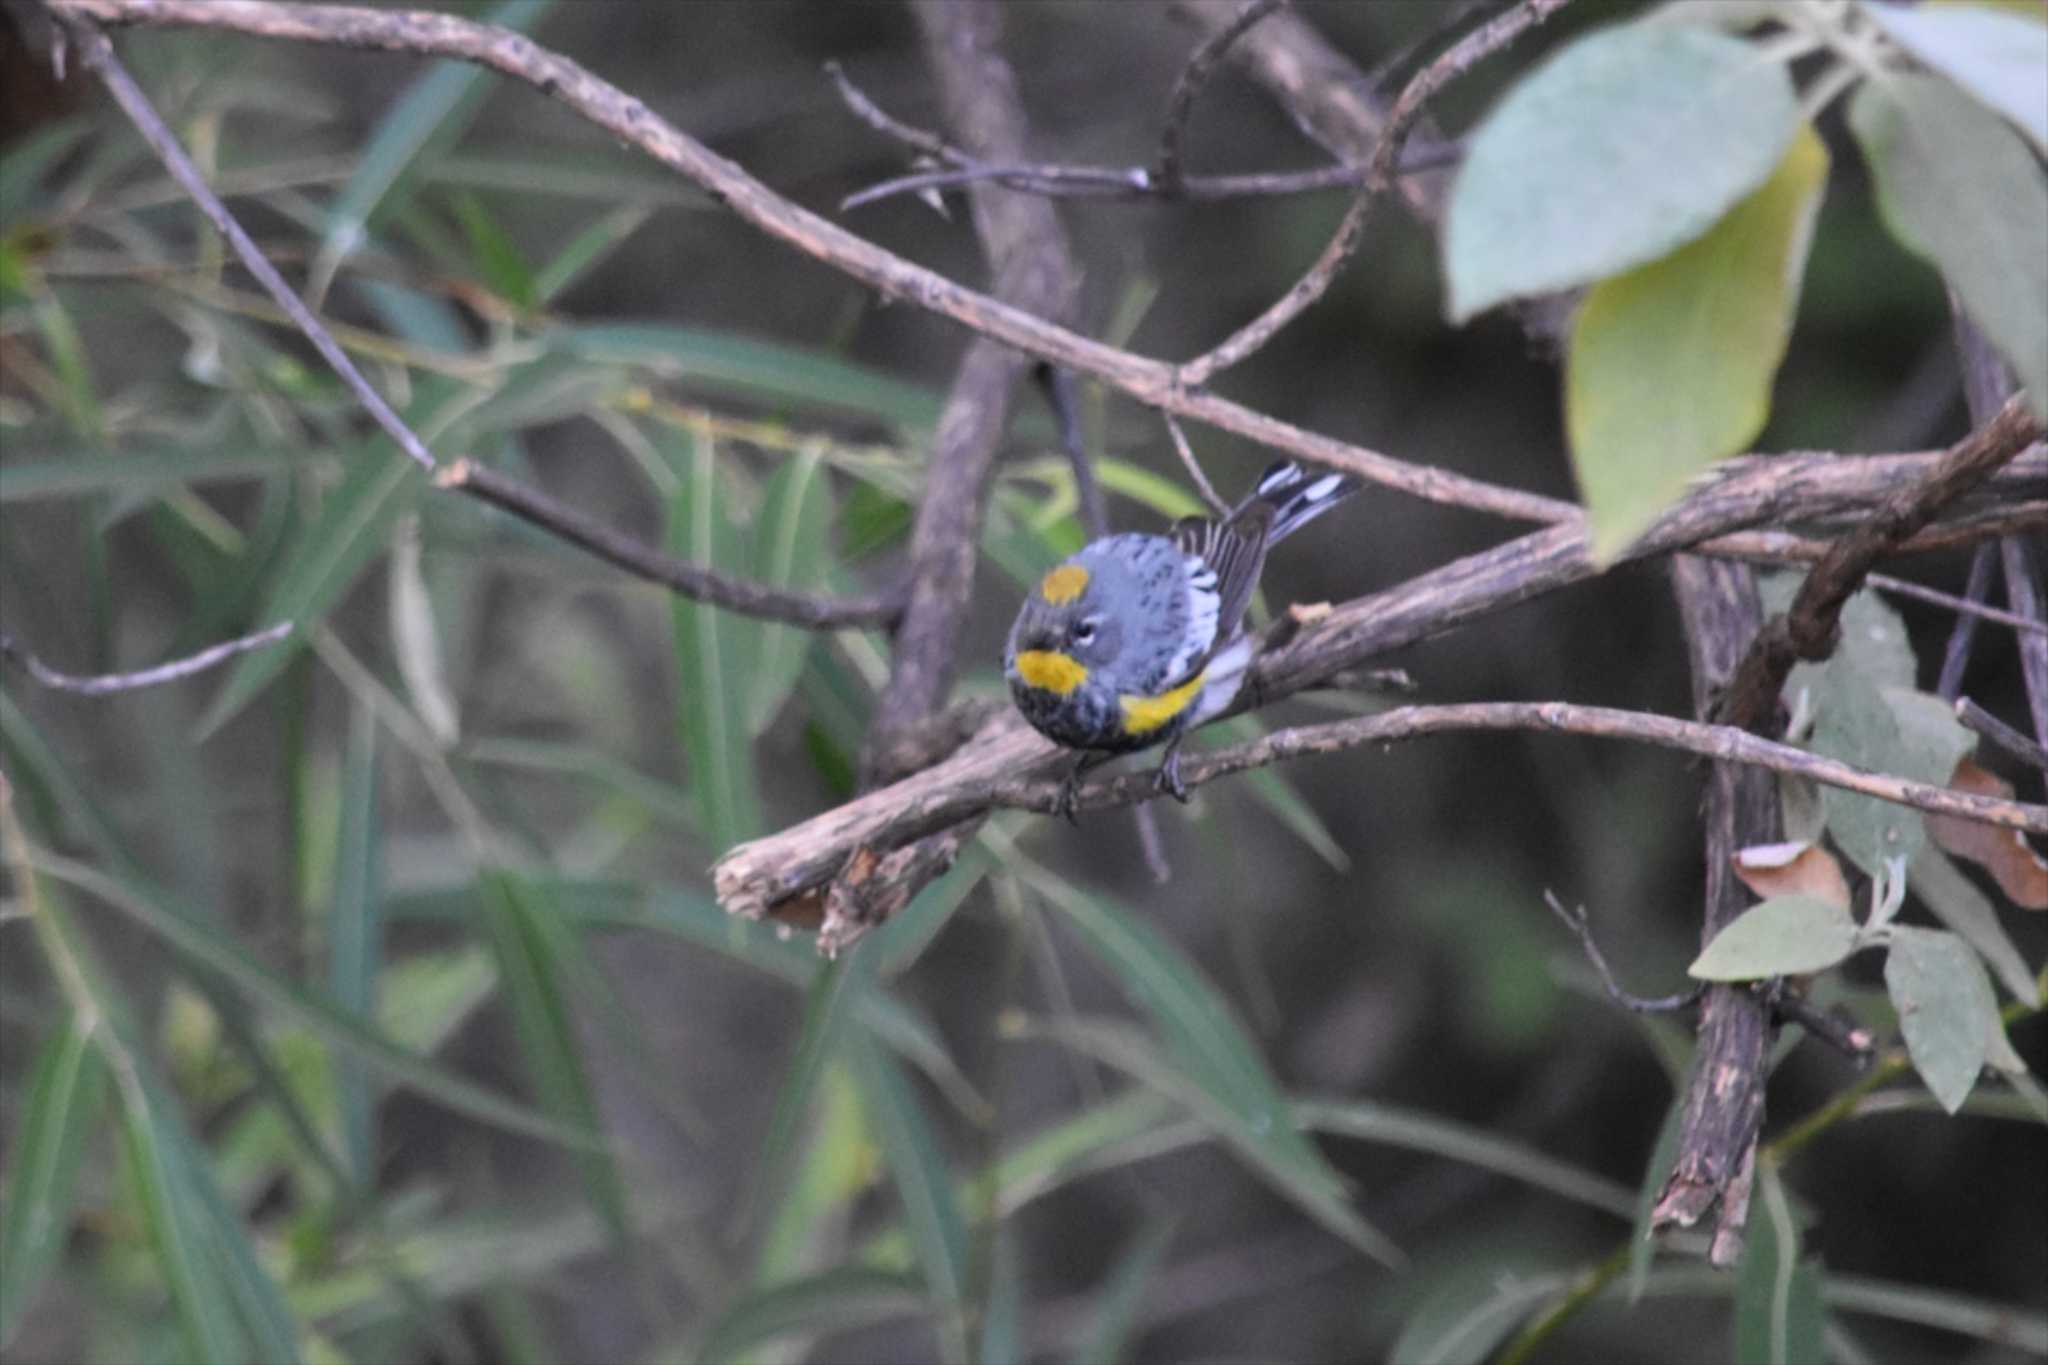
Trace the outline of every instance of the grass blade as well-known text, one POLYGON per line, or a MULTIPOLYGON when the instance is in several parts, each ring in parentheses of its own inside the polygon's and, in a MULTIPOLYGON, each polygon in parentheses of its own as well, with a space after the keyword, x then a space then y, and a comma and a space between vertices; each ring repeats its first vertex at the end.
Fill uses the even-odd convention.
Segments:
MULTIPOLYGON (((812 451, 789 458, 768 480, 754 532, 753 578, 764 584, 808 591, 820 588, 826 579, 829 532, 830 490, 818 452, 812 451)), ((795 687, 809 653, 813 633, 786 623, 766 622, 758 629, 748 732, 757 736, 769 727, 795 687)))
POLYGON ((564 1124, 495 1093, 404 1049, 319 994, 307 991, 275 972, 211 926, 166 907, 169 898, 161 889, 44 853, 35 859, 42 870, 107 902, 184 955, 224 976, 262 1005, 305 1026, 330 1043, 362 1059, 429 1100, 507 1130, 578 1149, 596 1148, 601 1140, 593 1132, 564 1124))
MULTIPOLYGON (((762 832, 762 823, 748 716, 752 671, 758 655, 759 624, 708 605, 677 597, 673 602, 674 644, 678 667, 678 721, 705 834, 718 853, 762 832)), ((671 507, 669 549, 685 560, 720 571, 745 572, 738 535, 719 496, 715 444, 706 432, 694 433, 687 449, 674 453, 684 477, 671 507)))
POLYGON ((1112 1365, 1128 1357, 1145 1290, 1164 1259, 1179 1225, 1177 1218, 1156 1216, 1148 1220, 1112 1264, 1097 1294, 1097 1313, 1093 1327, 1077 1359, 1112 1365))
POLYGON ((61 1257, 69 1231, 78 1167, 95 1129, 105 1094, 106 1073, 102 1059, 72 1012, 66 1011, 40 1052, 11 1146, 4 1216, 0 1216, 0 1348, 8 1343, 45 1277, 61 1257))
MULTIPOLYGON (((597 1133, 601 1126, 594 1095, 566 995, 560 914, 533 884, 509 870, 484 872, 479 884, 484 933, 494 947, 502 991, 511 1007, 527 1071, 546 1109, 565 1128, 597 1133)), ((585 1149, 572 1153, 591 1204, 622 1245, 629 1235, 624 1192, 609 1152, 585 1149)))
POLYGON ((938 1310, 938 1327, 942 1357, 961 1361, 968 1355, 963 1316, 969 1278, 966 1230, 955 1195, 951 1173, 911 1085, 891 1057, 869 1038, 849 1039, 857 1075, 896 1187, 929 1293, 938 1310))
MULTIPOLYGON (((358 703, 353 711, 342 777, 342 803, 332 902, 328 914, 329 986, 337 1007, 365 1020, 374 1019, 382 951, 381 886, 382 844, 378 794, 377 723, 366 707, 358 703)), ((336 1057, 334 1083, 340 1115, 344 1151, 357 1187, 369 1190, 376 1181, 375 1114, 376 1098, 371 1079, 360 1059, 336 1057)))
POLYGON ((921 1283, 911 1275, 862 1267, 843 1267, 775 1285, 743 1296, 718 1317, 689 1358, 710 1362, 736 1361, 752 1349, 801 1332, 806 1337, 851 1330, 926 1311, 930 1305, 921 1283))
MULTIPOLYGON (((468 127, 488 90, 486 69, 471 63, 450 62, 436 66, 415 82, 383 118, 361 156, 356 171, 334 203, 312 273, 314 296, 322 295, 338 267, 363 244, 370 227, 412 169, 433 149, 452 145, 468 127)), ((523 31, 537 22, 551 6, 551 0, 507 0, 484 15, 484 22, 523 31)))

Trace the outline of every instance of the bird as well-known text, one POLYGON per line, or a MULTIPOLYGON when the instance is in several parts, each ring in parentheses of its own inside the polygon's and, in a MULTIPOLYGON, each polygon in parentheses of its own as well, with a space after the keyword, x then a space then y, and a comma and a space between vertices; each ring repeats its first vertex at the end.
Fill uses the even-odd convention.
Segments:
POLYGON ((1115 756, 1165 744, 1154 788, 1186 802, 1178 748, 1188 732, 1228 708, 1240 693, 1254 650, 1243 619, 1271 547, 1359 491, 1363 484, 1353 476, 1311 472, 1289 460, 1270 465, 1244 500, 1218 520, 1193 515, 1179 520, 1164 534, 1125 532, 1097 538, 1047 572, 1024 601, 1007 638, 1003 663, 1013 702, 1029 723, 1049 740, 1080 753, 1062 785, 1056 809, 1071 820, 1081 773, 1115 756))

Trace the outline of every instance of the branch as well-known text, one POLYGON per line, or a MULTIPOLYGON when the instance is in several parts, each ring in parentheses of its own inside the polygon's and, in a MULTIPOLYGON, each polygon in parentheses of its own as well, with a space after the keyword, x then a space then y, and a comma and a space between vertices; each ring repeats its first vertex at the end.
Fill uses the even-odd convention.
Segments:
POLYGON ((441 470, 433 480, 439 488, 463 493, 496 507, 576 545, 620 569, 689 598, 755 617, 776 620, 814 630, 893 625, 903 612, 901 595, 847 598, 782 589, 724 575, 706 567, 669 556, 621 534, 592 517, 470 459, 462 458, 441 470))
POLYGON ((2048 773, 2048 750, 1987 711, 1969 697, 1958 697, 1953 705, 1959 723, 2042 772, 2048 773))
POLYGON ((1842 539, 1808 574, 1788 611, 1771 620, 1756 636, 1730 683, 1721 717, 1742 729, 1755 729, 1774 713, 1787 675, 1796 661, 1826 659, 1837 643, 1840 612, 1878 559, 1895 545, 1927 525, 1939 511, 2009 461, 2041 433, 2041 425, 2017 398, 2009 400, 1997 416, 1952 448, 1924 477, 1894 493, 1852 534, 1842 539))
POLYGON ((1423 498, 1517 520, 1550 523, 1577 519, 1580 509, 1568 502, 1402 461, 1367 448, 1313 433, 1211 394, 1186 392, 1171 365, 1098 342, 894 255, 785 199, 729 161, 688 137, 636 99, 520 34, 448 15, 313 4, 276 5, 260 0, 45 0, 57 13, 115 24, 143 24, 228 30, 262 37, 468 60, 526 82, 701 187, 743 220, 799 251, 895 299, 906 300, 1001 343, 1094 379, 1146 405, 1217 427, 1282 452, 1423 498))
POLYGON ((265 289, 400 449, 424 469, 433 470, 437 463, 422 442, 361 374, 351 359, 266 258, 220 200, 113 51, 110 41, 96 26, 60 4, 53 7, 81 53, 82 65, 94 72, 172 176, 227 241, 237 257, 265 289))
POLYGON ((1428 99, 1454 79, 1563 7, 1570 0, 1521 0, 1516 6, 1473 31, 1411 78, 1389 114, 1371 158, 1366 179, 1321 255, 1296 285, 1258 317, 1210 351, 1180 367, 1177 378, 1185 387, 1200 388, 1221 370, 1241 362, 1322 297, 1358 244, 1374 199, 1391 184, 1401 146, 1428 99))
POLYGON ((1909 598, 1940 607, 1963 616, 2004 625, 2018 632, 2048 633, 2048 623, 1987 605, 1981 600, 1982 592, 1960 596, 1943 592, 1921 584, 1874 572, 1866 575, 1866 584, 1880 591, 1909 598))
POLYGON ((1229 47, 1248 30, 1279 8, 1286 0, 1250 0, 1232 20, 1203 41, 1190 56, 1170 92, 1153 180, 1163 194, 1170 196, 1179 193, 1184 181, 1183 144, 1194 101, 1229 47))
MULTIPOLYGON (((1937 695, 1951 700, 1960 694, 1978 622, 1973 614, 1963 614, 1952 626, 1936 688, 1937 695)), ((1986 543, 1978 546, 1973 555, 1963 595, 1966 600, 1981 603, 1989 594, 1992 577, 1999 563, 1998 546, 1986 543)))
MULTIPOLYGON (((1967 793, 1863 769, 1728 727, 1649 714, 1559 702, 1504 702, 1401 707, 1380 714, 1279 730, 1239 745, 1181 760, 1181 775, 1190 788, 1284 760, 1453 732, 1546 731, 1647 743, 1729 762, 1796 774, 1809 780, 1923 810, 2021 830, 2048 833, 2048 807, 1967 793)), ((945 762, 781 832, 740 846, 712 869, 719 900, 729 912, 758 918, 777 903, 831 881, 855 851, 885 852, 1004 807, 1050 814, 1060 809, 1061 782, 1034 776, 1069 755, 1012 715, 1005 715, 945 762)), ((1086 782, 1076 794, 1075 809, 1094 810, 1146 802, 1161 795, 1148 772, 1086 782)))
POLYGON ((150 687, 185 678, 210 668, 231 657, 283 639, 294 628, 292 622, 284 621, 252 634, 210 646, 191 655, 142 670, 99 675, 72 675, 49 667, 5 633, 0 631, 0 656, 19 661, 33 679, 45 687, 84 696, 98 696, 150 687))

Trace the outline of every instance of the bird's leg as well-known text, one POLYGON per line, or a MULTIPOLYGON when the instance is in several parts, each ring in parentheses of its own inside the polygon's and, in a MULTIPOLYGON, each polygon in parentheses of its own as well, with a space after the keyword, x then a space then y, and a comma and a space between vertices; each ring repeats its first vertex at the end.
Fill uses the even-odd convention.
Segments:
POLYGON ((1179 750, 1185 735, 1177 735, 1168 742, 1159 768, 1154 776, 1153 785, 1156 790, 1169 794, 1178 802, 1186 804, 1190 799, 1179 772, 1179 750))
POLYGON ((1056 799, 1055 814, 1063 816, 1072 824, 1078 826, 1076 806, 1081 779, 1086 772, 1110 760, 1115 754, 1096 751, 1082 751, 1063 779, 1056 799))

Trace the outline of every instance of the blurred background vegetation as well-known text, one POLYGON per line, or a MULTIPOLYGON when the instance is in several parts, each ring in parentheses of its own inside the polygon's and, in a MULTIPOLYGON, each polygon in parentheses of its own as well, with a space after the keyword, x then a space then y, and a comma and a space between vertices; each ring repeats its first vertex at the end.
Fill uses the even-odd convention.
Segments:
MULTIPOLYGON (((1173 880, 1152 882, 1127 815, 996 818, 958 867, 846 964, 718 913, 705 871, 723 847, 815 812, 847 792, 887 639, 776 630, 678 602, 470 501, 433 496, 248 280, 89 80, 50 85, 17 31, 3 27, 8 97, 0 185, 0 608, 10 635, 71 672, 139 667, 289 614, 294 642, 166 689, 88 700, 0 677, 0 752, 36 875, 11 855, 0 938, 0 1338, 8 1360, 1252 1359, 1357 1360, 1556 1293, 1625 1243, 1691 1043, 1685 1026, 1616 1011, 1540 898, 1585 904, 1623 981, 1645 994, 1678 989, 1699 934, 1699 770, 1671 753, 1552 737, 1471 734, 1305 762, 1216 785, 1160 813, 1173 880)), ((149 30, 121 38, 122 53, 250 229, 442 457, 471 453, 643 538, 745 574, 844 590, 889 581, 962 333, 777 246, 534 93, 452 64, 149 30)), ((1807 1246, 1830 1270, 1843 1358, 2019 1359, 1984 1303, 2048 1307, 2048 1173, 2039 1136, 1991 1086, 1949 1120, 1907 1078, 1893 1099, 1830 1129, 1786 1168, 1807 1246)), ((937 121, 912 22, 899 5, 513 3, 455 8, 526 28, 818 212, 904 166, 903 153, 846 114, 819 68, 833 58, 900 117, 937 121)), ((1504 318, 1447 328, 1428 234, 1385 212, 1329 298, 1227 381, 1232 395, 1305 426, 1484 478, 1570 497, 1553 366, 1504 318)), ((1940 282, 1881 232, 1856 156, 1838 156, 1765 449, 1901 450, 1948 441, 1966 426, 1940 282)), ((1343 211, 1338 196, 1184 206, 1075 201, 1061 208, 1088 278, 1081 330, 1163 357, 1195 354, 1290 285, 1343 211)), ((1393 656, 1430 700, 1552 698, 1686 714, 1690 686, 1669 583, 1652 562, 1393 656)), ((1044 155, 1143 164, 1191 36, 1158 5, 1014 4, 1006 39, 1044 155)), ((1021 588, 1082 537, 1049 418, 1024 402, 998 471, 962 690, 999 697, 998 650, 1021 588)), ((1268 604, 1354 597, 1500 539, 1500 525, 1377 493, 1328 518, 1271 565, 1268 604)), ((1732 1283, 1675 1256, 1562 1326, 1547 1359, 1725 1359, 1732 1283)), ((1151 528, 1194 507, 1155 417, 1090 390, 1086 415, 1117 525, 1151 528)), ((1250 85, 1226 73, 1204 94, 1190 136, 1199 170, 1307 168, 1320 156, 1250 85)), ((853 229, 968 283, 986 278, 966 219, 902 197, 850 215, 853 229)), ((1439 21, 1440 5, 1303 5, 1367 69, 1439 21)), ((1630 7, 1589 3, 1454 89, 1434 112, 1456 131, 1541 50, 1630 7)), ((1841 1056, 1805 1045, 1773 1077, 1766 1140, 1854 1079, 1841 1056)), ((1982 630, 1966 690, 2003 715, 2021 714, 2011 633, 1982 630)), ((1270 456, 1197 430, 1204 465, 1230 494, 1270 456)), ((1899 602, 1930 680, 1950 619, 1899 602)), ((1931 555, 1901 571, 1957 590, 1965 560, 1931 555)), ((2048 958, 2048 924, 2007 917, 2030 963, 2048 958)), ((2048 1033, 2030 1018, 2012 1036, 2039 1071, 2048 1033)), ((1845 995, 1877 1009, 1874 972, 1852 963, 1845 995)))

